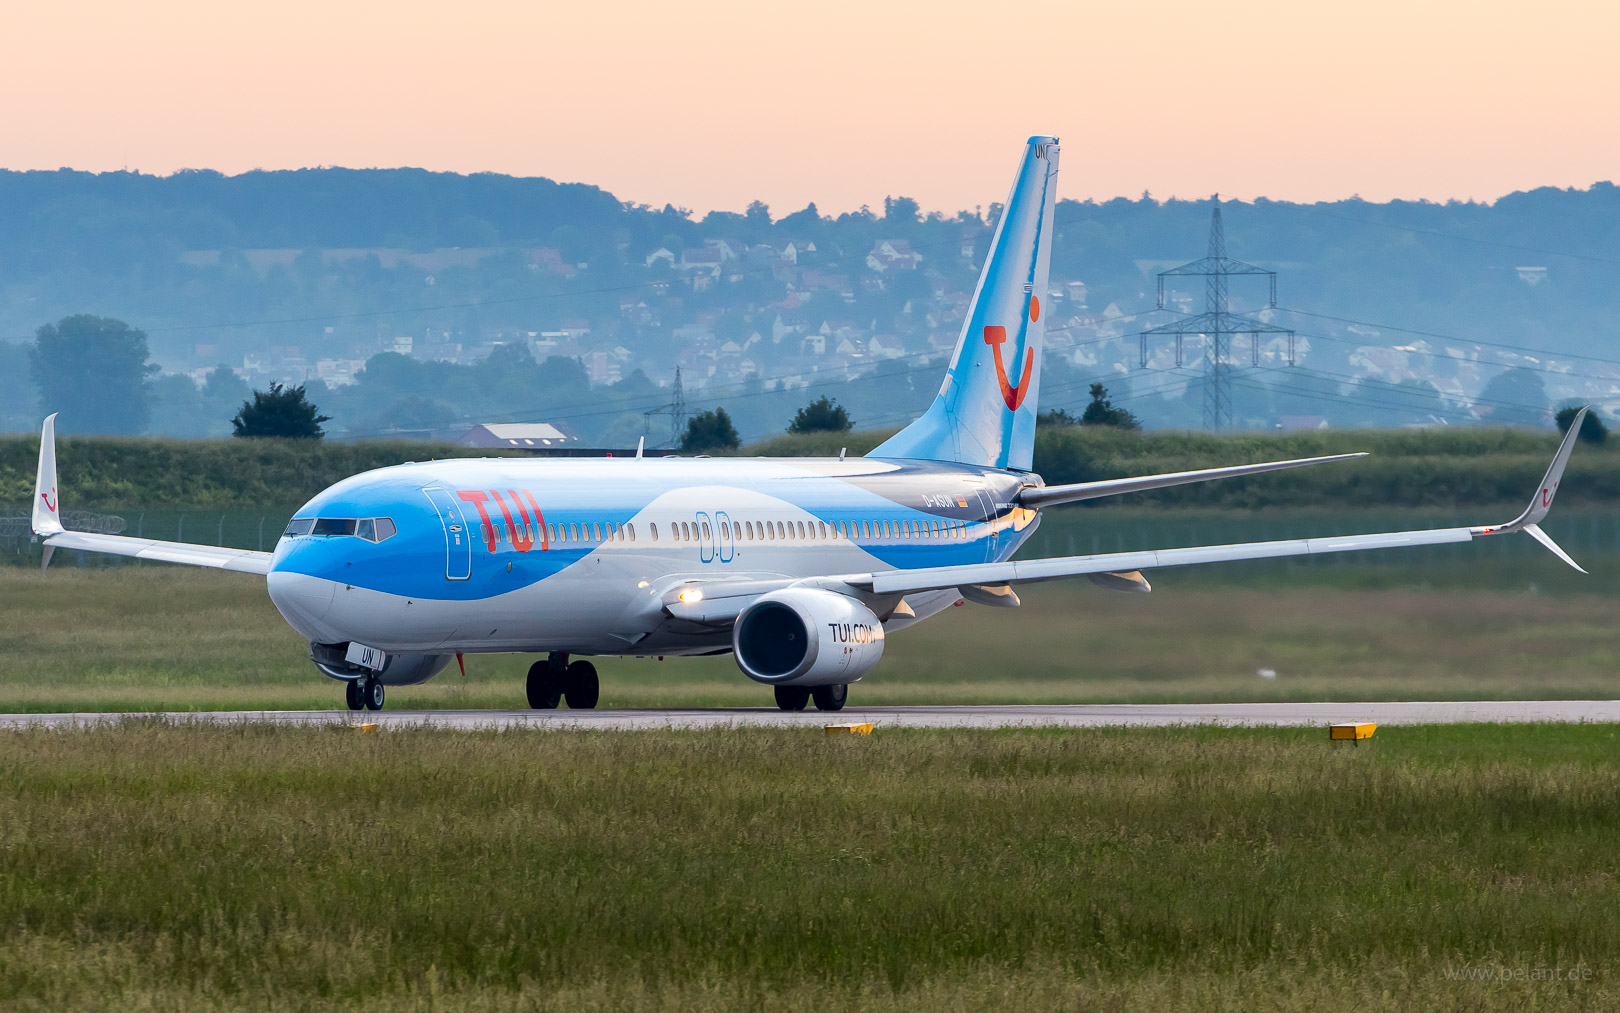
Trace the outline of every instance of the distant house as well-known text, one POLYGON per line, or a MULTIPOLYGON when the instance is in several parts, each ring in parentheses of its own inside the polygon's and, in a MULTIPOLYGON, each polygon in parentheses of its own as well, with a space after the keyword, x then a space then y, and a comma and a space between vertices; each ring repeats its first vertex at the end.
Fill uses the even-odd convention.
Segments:
POLYGON ((543 271, 564 277, 571 278, 576 274, 576 266, 566 262, 562 259, 558 250, 551 248, 535 248, 529 250, 528 259, 531 270, 543 271))
POLYGON ((914 251, 906 240, 883 240, 878 242, 866 257, 866 264, 871 270, 882 273, 894 270, 915 270, 923 257, 914 251))
POLYGON ((579 438, 555 425, 546 423, 492 423, 475 426, 456 441, 461 446, 477 448, 538 450, 557 449, 578 445, 579 438))

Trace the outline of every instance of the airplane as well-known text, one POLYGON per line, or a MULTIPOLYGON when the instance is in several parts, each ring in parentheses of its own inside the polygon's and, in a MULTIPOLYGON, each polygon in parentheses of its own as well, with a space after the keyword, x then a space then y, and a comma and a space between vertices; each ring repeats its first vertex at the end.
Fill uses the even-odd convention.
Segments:
POLYGON ((1212 562, 1451 543, 1523 531, 1577 570, 1581 568, 1538 527, 1551 505, 1586 409, 1572 422, 1531 504, 1506 524, 1020 560, 1012 559, 1050 506, 1361 457, 1347 454, 1051 486, 1031 471, 1060 147, 1055 136, 1028 139, 944 381, 927 412, 862 458, 750 458, 457 459, 403 464, 356 475, 327 488, 299 509, 271 553, 66 530, 60 518, 52 415, 44 421, 31 528, 44 542, 44 565, 58 547, 260 574, 278 611, 308 645, 315 668, 345 685, 349 709, 382 709, 386 687, 423 683, 468 653, 544 654, 528 669, 525 690, 532 709, 593 708, 600 698, 600 680, 589 656, 732 656, 745 677, 772 688, 779 709, 841 711, 851 686, 879 663, 890 635, 965 602, 994 607, 1016 606, 1024 583, 1082 576, 1109 590, 1148 592, 1144 570, 1212 562))

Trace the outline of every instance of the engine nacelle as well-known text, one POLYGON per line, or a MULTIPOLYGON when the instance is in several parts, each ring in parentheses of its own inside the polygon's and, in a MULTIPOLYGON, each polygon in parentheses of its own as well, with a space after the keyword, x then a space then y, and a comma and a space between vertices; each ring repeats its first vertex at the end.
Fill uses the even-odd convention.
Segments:
POLYGON ((386 686, 403 686, 424 683, 446 668, 454 655, 388 654, 382 670, 376 673, 352 664, 345 659, 349 643, 325 644, 311 642, 310 647, 311 659, 320 671, 332 678, 344 681, 373 676, 386 686))
POLYGON ((815 589, 788 589, 761 596, 739 615, 733 627, 733 650, 739 667, 752 680, 773 685, 814 686, 855 683, 883 657, 884 628, 874 613, 858 600, 835 592, 815 589))

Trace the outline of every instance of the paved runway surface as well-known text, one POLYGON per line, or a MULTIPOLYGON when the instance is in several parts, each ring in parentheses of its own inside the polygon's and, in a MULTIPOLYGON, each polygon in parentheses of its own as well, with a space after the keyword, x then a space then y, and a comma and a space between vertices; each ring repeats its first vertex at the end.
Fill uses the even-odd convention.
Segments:
MULTIPOLYGON (((1195 724, 1308 726, 1352 721, 1385 724, 1527 722, 1620 722, 1620 701, 1526 701, 1104 705, 1050 705, 849 707, 836 715, 809 710, 792 714, 765 708, 666 710, 527 711, 453 710, 359 712, 339 711, 239 711, 176 713, 165 715, 176 720, 224 723, 258 720, 286 724, 376 723, 389 729, 425 726, 468 729, 522 727, 615 730, 661 728, 713 728, 746 726, 813 727, 834 723, 872 722, 879 727, 1034 727, 1157 726, 1195 724)), ((82 713, 74 714, 0 715, 0 728, 89 725, 117 721, 133 715, 82 713)))

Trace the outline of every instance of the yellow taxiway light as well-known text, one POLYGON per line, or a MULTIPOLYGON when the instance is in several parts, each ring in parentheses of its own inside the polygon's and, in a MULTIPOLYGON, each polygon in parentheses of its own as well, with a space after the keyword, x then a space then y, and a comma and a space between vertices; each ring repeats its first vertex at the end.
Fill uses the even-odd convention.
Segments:
POLYGON ((1330 741, 1350 741, 1357 744, 1360 740, 1372 737, 1377 727, 1376 723, 1343 723, 1330 725, 1330 741))
POLYGON ((874 723, 851 723, 830 725, 824 726, 826 734, 832 735, 837 734, 842 734, 862 736, 870 736, 874 728, 874 723))

